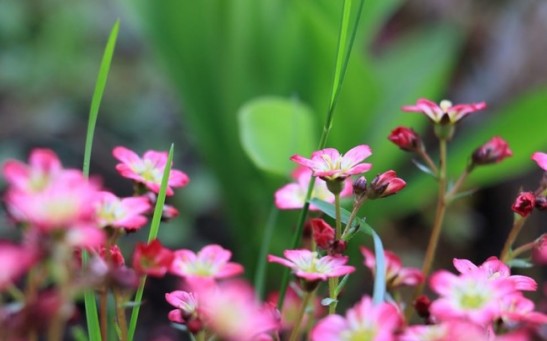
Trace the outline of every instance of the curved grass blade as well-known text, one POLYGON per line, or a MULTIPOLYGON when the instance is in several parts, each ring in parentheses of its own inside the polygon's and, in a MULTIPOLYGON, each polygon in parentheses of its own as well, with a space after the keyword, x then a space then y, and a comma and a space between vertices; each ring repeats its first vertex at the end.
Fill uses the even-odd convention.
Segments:
MULTIPOLYGON (((109 36, 101 62, 91 103, 87 129, 83 165, 83 174, 87 177, 89 176, 90 162, 94 133, 100 105, 105 88, 116 43, 119 30, 120 22, 118 18, 114 25, 109 36)), ((101 337, 95 296, 92 290, 87 290, 84 294, 87 327, 89 337, 91 341, 100 341, 101 337)), ((84 265, 87 264, 88 258, 87 251, 82 252, 82 260, 84 265)))
MULTIPOLYGON (((376 259, 373 296, 373 301, 377 304, 383 301, 386 293, 386 268, 385 255, 382 242, 379 236, 371 226, 367 224, 363 218, 356 218, 352 223, 350 228, 359 229, 370 235, 373 239, 375 255, 376 259)), ((335 206, 320 199, 314 198, 310 200, 310 204, 312 204, 318 208, 324 213, 333 218, 336 219, 335 206)), ((342 208, 341 211, 341 219, 343 223, 347 224, 351 214, 350 212, 342 208)))
MULTIPOLYGON (((150 242, 156 238, 158 233, 164 206, 168 181, 173 159, 174 145, 171 144, 166 165, 163 172, 161 184, 156 203, 151 223, 150 232, 149 231, 148 242, 150 242)), ((142 303, 142 298, 147 277, 143 276, 138 287, 133 304, 134 304, 131 315, 128 333, 128 340, 132 341, 135 333, 138 317, 142 303)))

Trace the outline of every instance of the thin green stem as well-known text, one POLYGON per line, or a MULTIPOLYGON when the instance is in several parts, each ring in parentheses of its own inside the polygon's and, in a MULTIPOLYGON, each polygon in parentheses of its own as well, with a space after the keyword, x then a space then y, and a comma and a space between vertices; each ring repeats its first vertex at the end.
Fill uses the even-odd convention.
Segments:
POLYGON ((335 227, 335 232, 336 240, 340 240, 342 233, 341 209, 340 197, 340 193, 335 193, 337 194, 334 194, 335 199, 334 203, 335 207, 336 218, 335 227))
POLYGON ((515 213, 515 215, 513 226, 505 243, 500 256, 500 260, 506 263, 514 257, 511 251, 511 247, 518 236, 528 217, 523 217, 515 213))
POLYGON ((474 168, 472 165, 467 167, 450 190, 446 193, 445 197, 446 203, 448 206, 454 198, 454 197, 458 192, 469 175, 474 168))
MULTIPOLYGON (((339 33, 335 71, 332 87, 331 96, 326 119, 322 134, 319 141, 318 149, 323 149, 326 145, 327 140, 332 124, 334 111, 345 76, 354 41, 364 2, 364 0, 360 0, 356 18, 354 21, 349 41, 346 36, 350 26, 352 0, 344 0, 340 29, 339 33)), ((292 249, 297 248, 300 243, 303 229, 309 208, 309 202, 315 181, 313 177, 309 185, 305 200, 305 204, 300 214, 297 229, 293 238, 292 249)), ((282 309, 289 278, 290 271, 287 267, 284 271, 282 278, 278 302, 278 310, 282 309)))
POLYGON ((329 314, 334 314, 336 311, 337 304, 338 302, 336 289, 338 285, 338 277, 332 277, 328 279, 329 294, 329 298, 332 300, 329 305, 329 314))
POLYGON ((426 151, 422 148, 417 151, 417 153, 431 170, 434 174, 438 176, 438 171, 437 167, 432 160, 426 151))
POLYGON ((312 296, 313 291, 311 292, 305 292, 300 309, 299 309, 295 322, 294 327, 290 335, 289 341, 296 341, 298 337, 300 334, 300 327, 302 324, 302 320, 305 314, 305 312, 308 306, 310 299, 312 296))
POLYGON ((341 239, 344 240, 348 237, 347 234, 357 215, 361 207, 366 200, 366 196, 363 196, 360 198, 354 203, 353 208, 347 223, 342 234, 341 239))
POLYGON ((123 292, 122 294, 118 288, 113 290, 115 301, 116 311, 117 323, 119 328, 120 334, 120 341, 128 341, 128 331, 125 311, 123 303, 124 303, 124 299, 123 292))

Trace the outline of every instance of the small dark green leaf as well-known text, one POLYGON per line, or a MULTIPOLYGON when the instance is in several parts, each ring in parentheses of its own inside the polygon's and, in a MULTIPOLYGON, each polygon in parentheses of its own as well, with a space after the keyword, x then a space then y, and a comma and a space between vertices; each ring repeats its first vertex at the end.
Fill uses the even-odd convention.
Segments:
POLYGON ((512 268, 529 268, 533 267, 533 265, 529 260, 525 259, 513 259, 509 261, 508 265, 512 268))

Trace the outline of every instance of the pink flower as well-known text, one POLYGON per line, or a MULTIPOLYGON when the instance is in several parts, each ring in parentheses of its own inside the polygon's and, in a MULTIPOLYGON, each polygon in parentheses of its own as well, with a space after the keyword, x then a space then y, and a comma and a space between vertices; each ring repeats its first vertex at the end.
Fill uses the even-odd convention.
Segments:
POLYGON ((459 121, 469 114, 486 108, 485 102, 466 104, 461 104, 453 106, 451 102, 447 100, 443 100, 439 105, 426 99, 419 99, 416 103, 416 105, 404 106, 403 105, 402 110, 408 112, 419 112, 423 113, 431 119, 435 124, 447 124, 445 123, 453 124, 459 121))
MULTIPOLYGON (((143 184, 153 192, 158 193, 160 188, 164 170, 168 157, 168 153, 159 151, 150 150, 145 153, 142 158, 132 151, 122 146, 118 146, 113 149, 113 156, 122 163, 116 164, 116 169, 122 176, 143 184)), ((180 171, 172 169, 169 175, 168 185, 166 194, 170 196, 174 194, 172 187, 184 187, 189 181, 188 175, 180 171)))
POLYGON ((388 137, 388 139, 396 145, 403 150, 407 151, 411 151, 413 152, 423 148, 423 145, 420 137, 413 129, 405 127, 397 127, 392 131, 388 137))
POLYGON ((506 141, 499 137, 494 137, 483 145, 475 150, 472 155, 473 164, 478 165, 484 165, 488 164, 497 163, 510 156, 512 156, 512 152, 509 147, 506 141))
POLYGON ((5 241, 0 241, 0 293, 7 287, 12 284, 22 276, 30 267, 34 261, 34 255, 27 250, 23 248, 5 241))
POLYGON ((453 258, 453 266, 462 274, 466 274, 476 272, 481 272, 490 280, 507 279, 513 283, 516 290, 529 291, 533 291, 537 290, 537 282, 533 279, 531 277, 519 275, 511 275, 509 267, 495 256, 492 256, 479 266, 477 266, 468 260, 453 258))
POLYGON ((197 288, 196 293, 199 301, 198 306, 199 313, 207 329, 217 335, 219 339, 231 341, 248 341, 257 340, 261 334, 276 331, 279 327, 279 323, 271 309, 263 305, 255 299, 255 294, 253 290, 247 283, 240 281, 230 281, 214 286, 201 286, 197 288))
POLYGON ((198 311, 198 299, 194 293, 178 290, 177 290, 170 293, 166 293, 165 296, 167 302, 176 308, 168 313, 168 317, 170 321, 178 323, 185 323, 189 320, 197 317, 198 311))
MULTIPOLYGON (((279 189, 275 193, 275 204, 278 209, 301 209, 304 205, 309 183, 312 177, 312 171, 306 167, 298 166, 291 176, 297 181, 289 184, 288 184, 279 189)), ((312 193, 312 198, 317 198, 327 202, 334 203, 334 196, 328 189, 324 180, 316 179, 312 193)), ((344 186, 340 196, 345 198, 352 195, 351 183, 348 179, 344 181, 344 186)), ((310 210, 318 210, 314 205, 310 205, 310 210)))
POLYGON ((192 251, 184 249, 175 251, 174 255, 174 259, 171 265, 170 272, 179 276, 184 277, 188 280, 207 280, 222 279, 239 275, 244 271, 242 265, 228 261, 231 257, 231 252, 218 245, 207 245, 196 254, 192 251))
POLYGON ((487 330, 472 323, 460 320, 450 320, 434 325, 416 325, 408 327, 400 337, 398 341, 479 341, 489 341, 493 340, 489 336, 487 330))
POLYGON ((109 192, 101 192, 95 205, 96 207, 97 222, 100 227, 104 227, 109 226, 117 228, 124 228, 130 231, 134 231, 140 228, 147 223, 147 219, 143 214, 150 210, 151 206, 148 199, 145 197, 131 197, 121 199, 109 192))
POLYGON ((328 316, 318 322, 311 332, 311 341, 351 340, 388 341, 393 341, 397 340, 395 333, 402 326, 403 322, 402 316, 397 308, 391 304, 384 302, 374 305, 370 297, 364 296, 361 301, 352 308, 347 311, 345 318, 336 314, 328 316))
POLYGON ((534 302, 526 298, 519 291, 513 294, 504 296, 501 301, 501 318, 507 326, 513 326, 519 323, 538 326, 543 325, 547 325, 547 315, 534 311, 535 307, 534 302))
POLYGON ((361 162, 366 158, 372 154, 369 146, 365 145, 359 145, 349 150, 345 155, 341 155, 335 148, 328 148, 313 152, 310 160, 299 155, 293 155, 290 159, 295 162, 312 170, 314 176, 317 176, 327 181, 338 180, 343 180, 349 176, 363 173, 367 171, 371 168, 371 164, 361 162))
POLYGON ((547 234, 545 234, 536 240, 535 245, 532 252, 532 258, 535 263, 544 265, 547 264, 547 234))
POLYGON ((535 199, 536 201, 535 195, 531 192, 521 192, 516 199, 512 206, 512 210, 516 213, 523 217, 527 217, 530 213, 531 214, 535 206, 535 199))
POLYGON ((547 171, 547 153, 539 152, 535 152, 532 156, 532 160, 536 161, 539 167, 546 171, 547 171))
MULTIPOLYGON (((394 252, 387 250, 384 251, 386 266, 386 284, 389 288, 393 288, 404 285, 410 286, 414 286, 420 283, 425 279, 420 269, 414 268, 403 268, 401 260, 394 252)), ((365 247, 361 247, 360 249, 364 259, 364 265, 367 266, 374 274, 376 263, 375 254, 365 247)))
POLYGON ((138 243, 133 254, 133 268, 140 274, 144 274, 156 277, 163 277, 170 268, 174 258, 173 252, 162 245, 158 239, 154 239, 149 244, 138 243))
POLYGON ((432 289, 442 297, 431 303, 430 310, 432 317, 440 321, 444 321, 456 319, 463 319, 485 327, 489 325, 494 321, 501 316, 501 312, 499 302, 504 296, 515 292, 515 287, 512 281, 506 278, 501 278, 493 280, 488 277, 485 272, 479 271, 474 271, 457 276, 444 270, 441 270, 432 275, 430 283, 432 289))
POLYGON ((35 148, 31 152, 29 158, 29 164, 27 165, 17 160, 9 160, 4 163, 2 171, 7 183, 14 189, 26 192, 35 192, 40 191, 49 185, 52 179, 54 179, 60 174, 64 172, 60 160, 52 150, 35 148))
POLYGON ((284 255, 287 259, 268 254, 268 261, 278 263, 288 267, 292 269, 294 274, 298 277, 310 281, 325 280, 332 277, 339 277, 350 273, 354 271, 355 267, 346 265, 348 258, 344 256, 326 256, 319 258, 318 252, 314 252, 304 249, 299 250, 285 250, 284 255))
POLYGON ((396 171, 390 170, 378 175, 371 181, 370 185, 367 189, 367 197, 371 199, 381 198, 396 194, 406 186, 406 182, 402 179, 397 177, 396 171))

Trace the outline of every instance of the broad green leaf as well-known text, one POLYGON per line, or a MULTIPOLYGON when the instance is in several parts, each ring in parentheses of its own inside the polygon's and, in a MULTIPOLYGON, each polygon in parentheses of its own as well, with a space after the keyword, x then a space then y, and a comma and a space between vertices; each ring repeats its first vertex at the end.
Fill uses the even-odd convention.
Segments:
POLYGON ((240 139, 244 150, 258 168, 280 175, 287 175, 295 166, 289 159, 292 154, 310 155, 315 145, 316 134, 314 130, 314 121, 311 109, 302 103, 295 100, 289 100, 278 97, 263 97, 250 101, 239 110, 239 117, 240 139))

